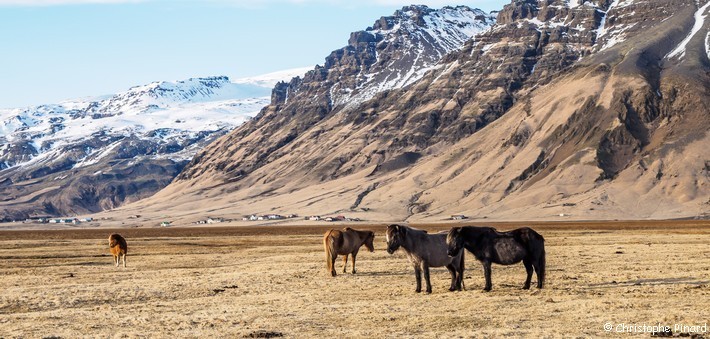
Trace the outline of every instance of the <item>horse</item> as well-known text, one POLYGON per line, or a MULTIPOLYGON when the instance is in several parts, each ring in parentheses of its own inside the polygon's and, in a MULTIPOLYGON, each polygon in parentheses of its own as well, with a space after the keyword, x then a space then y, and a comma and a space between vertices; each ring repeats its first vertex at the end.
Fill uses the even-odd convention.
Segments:
POLYGON ((123 266, 125 269, 126 265, 127 243, 125 239, 120 235, 115 233, 110 235, 108 239, 109 243, 110 250, 113 256, 116 267, 119 267, 120 256, 123 260, 123 266))
POLYGON ((344 255, 344 264, 343 273, 346 273, 348 255, 352 255, 352 274, 356 273, 355 265, 356 257, 361 246, 365 245, 370 252, 374 252, 374 248, 373 244, 374 238, 374 232, 370 231, 360 231, 347 227, 342 230, 331 229, 324 234, 323 243, 324 245, 327 267, 332 276, 336 276, 335 261, 338 255, 344 255))
POLYGON ((431 293, 432 289, 430 279, 429 267, 437 267, 446 266, 451 275, 451 282, 449 291, 461 290, 463 285, 464 259, 463 251, 452 257, 447 255, 446 236, 446 232, 442 232, 435 234, 428 234, 426 231, 400 225, 393 224, 388 226, 386 233, 387 245, 387 253, 392 254, 401 247, 406 253, 410 261, 414 268, 416 281, 416 292, 421 293, 421 275, 423 271, 426 284, 426 293, 431 293))
POLYGON ((538 233, 529 227, 525 227, 506 232, 499 232, 491 227, 484 227, 467 226, 463 227, 454 227, 449 230, 446 240, 449 256, 455 256, 461 253, 463 247, 471 252, 482 264, 484 269, 485 283, 484 291, 492 290, 491 273, 491 264, 512 265, 522 261, 527 272, 527 278, 522 289, 529 289, 534 268, 537 275, 537 288, 543 288, 545 276, 545 259, 544 238, 538 233))

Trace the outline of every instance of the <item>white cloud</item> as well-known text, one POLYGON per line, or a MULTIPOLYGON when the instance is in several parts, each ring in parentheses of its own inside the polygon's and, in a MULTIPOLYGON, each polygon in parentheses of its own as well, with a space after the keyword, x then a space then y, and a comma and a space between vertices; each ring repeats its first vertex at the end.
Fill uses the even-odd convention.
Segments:
POLYGON ((26 7, 31 6, 51 6, 66 5, 89 4, 109 4, 130 3, 134 3, 145 2, 145 0, 0 0, 0 6, 15 6, 19 7, 22 6, 26 7))
MULTIPOLYGON (((386 6, 405 6, 413 4, 421 4, 436 8, 448 5, 466 5, 474 7, 489 5, 493 3, 499 3, 503 4, 508 2, 508 0, 359 0, 355 1, 351 0, 209 0, 205 1, 189 0, 180 0, 183 2, 208 2, 235 5, 241 7, 261 7, 269 5, 288 4, 324 4, 348 8, 359 7, 386 6)), ((114 4, 131 3, 154 2, 169 2, 165 0, 0 0, 0 7, 5 6, 21 7, 38 6, 52 6, 71 5, 94 4, 114 4)))

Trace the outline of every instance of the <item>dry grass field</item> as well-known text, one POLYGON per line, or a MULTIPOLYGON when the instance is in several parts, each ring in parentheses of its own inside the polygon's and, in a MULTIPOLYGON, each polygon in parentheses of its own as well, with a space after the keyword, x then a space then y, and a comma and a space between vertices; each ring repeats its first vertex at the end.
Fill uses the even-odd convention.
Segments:
MULTIPOLYGON (((342 273, 342 260, 337 261, 338 277, 332 278, 326 272, 321 234, 334 225, 318 227, 283 226, 207 228, 138 228, 117 230, 129 240, 128 268, 114 268, 106 239, 113 230, 0 231, 0 337, 267 337, 272 336, 295 337, 558 337, 647 336, 651 334, 605 332, 604 323, 635 325, 702 325, 710 321, 710 222, 642 222, 638 223, 533 225, 546 239, 548 277, 545 289, 520 290, 526 273, 522 265, 493 267, 493 292, 481 292, 484 282, 480 264, 467 252, 465 280, 466 291, 448 292, 449 274, 444 268, 432 269, 433 294, 414 294, 415 280, 411 267, 403 253, 386 254, 382 225, 358 225, 354 227, 376 230, 375 253, 361 251, 357 262, 358 274, 342 273)), ((449 228, 445 225, 418 225, 430 231, 449 228)), ((498 229, 511 229, 515 224, 499 224, 498 229)))

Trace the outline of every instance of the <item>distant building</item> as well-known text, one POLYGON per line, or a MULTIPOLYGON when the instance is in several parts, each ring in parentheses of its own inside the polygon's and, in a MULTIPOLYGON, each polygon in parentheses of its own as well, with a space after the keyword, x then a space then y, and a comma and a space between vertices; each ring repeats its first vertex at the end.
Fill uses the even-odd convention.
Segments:
POLYGON ((208 217, 207 219, 207 223, 209 224, 220 223, 224 222, 224 219, 222 218, 214 218, 208 217))
POLYGON ((160 226, 163 227, 167 227, 171 225, 171 222, 167 221, 162 221, 164 222, 161 222, 160 226))
POLYGON ((468 219, 468 217, 464 215, 452 215, 451 218, 453 220, 459 220, 468 219))

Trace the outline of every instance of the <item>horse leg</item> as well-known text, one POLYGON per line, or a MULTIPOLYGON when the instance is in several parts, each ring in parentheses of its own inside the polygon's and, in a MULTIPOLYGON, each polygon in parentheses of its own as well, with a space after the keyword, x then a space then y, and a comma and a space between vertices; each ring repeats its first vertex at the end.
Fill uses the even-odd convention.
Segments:
POLYGON ((329 267, 331 274, 333 277, 337 275, 335 267, 335 261, 337 257, 337 255, 333 256, 332 254, 329 259, 329 267))
POLYGON ((421 291, 421 268, 418 266, 415 267, 415 268, 416 288, 415 292, 418 293, 422 292, 421 291))
POLYGON ((346 273, 347 263, 349 254, 345 254, 344 259, 344 264, 343 273, 346 273))
POLYGON ((114 259, 115 267, 119 267, 119 257, 118 255, 114 255, 114 259))
POLYGON ((123 261, 123 267, 126 268, 126 254, 124 254, 122 255, 123 261))
POLYGON ((426 292, 427 294, 431 294, 432 293, 432 289, 430 281, 430 273, 428 264, 423 264, 423 268, 424 276, 426 284, 426 292))
POLYGON ((529 258, 524 258, 523 263, 525 267, 527 275, 526 280, 524 284, 523 289, 529 289, 533 272, 533 266, 529 258))
POLYGON ((450 264, 446 266, 451 275, 451 284, 449 290, 450 291, 455 291, 457 286, 457 277, 456 270, 453 264, 450 264))
POLYGON ((355 274, 356 272, 355 265, 357 253, 357 251, 354 251, 352 254, 352 273, 355 274))
POLYGON ((489 291, 492 289, 491 274, 491 262, 489 261, 485 261, 481 264, 483 264, 485 280, 485 286, 484 291, 489 291))

